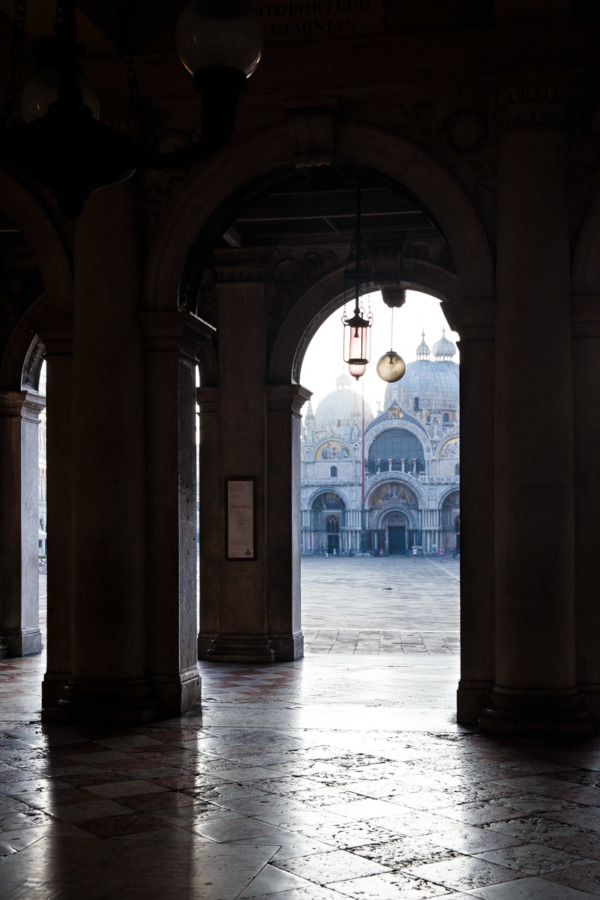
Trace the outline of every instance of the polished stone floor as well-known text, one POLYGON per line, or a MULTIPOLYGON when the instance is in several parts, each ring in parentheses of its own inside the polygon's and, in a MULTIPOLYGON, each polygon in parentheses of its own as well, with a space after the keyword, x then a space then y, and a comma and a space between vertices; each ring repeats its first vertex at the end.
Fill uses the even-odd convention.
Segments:
POLYGON ((202 664, 203 710, 179 719, 119 730, 40 725, 39 684, 44 668, 44 657, 0 661, 0 900, 337 900, 423 900, 427 898, 503 900, 578 900, 600 896, 600 737, 573 742, 490 739, 455 724, 453 708, 459 665, 454 643, 445 647, 435 628, 456 640, 457 570, 450 562, 397 560, 365 561, 336 559, 305 567, 305 625, 311 649, 301 662, 268 666, 202 664), (365 632, 421 636, 423 641, 395 641, 368 653, 356 648, 365 632), (359 632, 355 647, 347 639, 347 632, 359 632), (411 570, 420 576, 411 589, 411 570))

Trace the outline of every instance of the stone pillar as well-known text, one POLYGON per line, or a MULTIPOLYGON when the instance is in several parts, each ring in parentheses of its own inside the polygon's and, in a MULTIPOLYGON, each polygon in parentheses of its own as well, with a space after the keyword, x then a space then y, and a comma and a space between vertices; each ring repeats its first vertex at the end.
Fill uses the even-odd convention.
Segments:
POLYGON ((200 409, 200 628, 198 648, 200 657, 217 661, 262 662, 296 658, 303 652, 298 611, 299 527, 297 508, 300 499, 292 496, 291 485, 299 479, 299 423, 297 416, 301 388, 266 388, 266 322, 264 289, 262 281, 218 284, 218 388, 204 387, 197 392, 200 409), (255 526, 254 557, 247 560, 228 559, 226 541, 227 524, 226 487, 228 478, 251 479, 254 484, 254 512, 255 526), (271 491, 282 492, 271 503, 271 491))
POLYGON ((597 650, 597 638, 600 628, 600 606, 597 601, 600 591, 600 568, 598 564, 598 497, 600 493, 600 469, 598 465, 600 450, 600 373, 599 369, 600 351, 600 297, 596 295, 572 297, 573 320, 575 433, 575 580, 577 640, 577 680, 579 688, 592 712, 597 726, 600 721, 600 660, 597 650))
POLYGON ((42 711, 45 718, 70 718, 100 722, 144 721, 158 714, 159 706, 147 673, 147 604, 145 574, 146 519, 145 500, 144 383, 141 330, 139 323, 141 257, 135 184, 129 183, 93 194, 75 225, 74 268, 71 493, 71 584, 70 675, 59 696, 42 711))
POLYGON ((300 548, 300 449, 301 409, 312 393, 299 386, 271 386, 267 388, 268 442, 268 484, 267 525, 269 538, 268 547, 268 595, 271 638, 279 660, 294 660, 303 657, 303 638, 300 619, 301 571, 300 548))
MULTIPOLYGON (((475 725, 488 700, 494 677, 494 418, 492 399, 494 395, 493 306, 488 300, 461 305, 465 322, 460 322, 460 344, 461 472, 460 497, 462 529, 467 537, 461 546, 460 562, 461 572, 461 675, 457 695, 457 721, 464 725, 475 725)), ((436 543, 439 550, 441 534, 438 530, 436 543)))
POLYGON ((35 393, 26 390, 0 392, 0 657, 29 655, 41 652, 42 640, 39 624, 39 570, 38 566, 39 522, 38 426, 40 413, 45 405, 45 399, 35 393))
POLYGON ((546 105, 534 102, 516 105, 513 127, 502 135, 499 148, 499 206, 498 223, 495 406, 495 534, 496 558, 495 675, 492 702, 480 718, 480 728, 488 732, 525 734, 584 733, 591 731, 591 719, 576 690, 574 611, 573 418, 570 300, 570 263, 567 191, 567 134, 553 121, 559 106, 557 92, 548 92, 546 105))
POLYGON ((200 705, 200 680, 197 662, 198 604, 197 565, 196 412, 195 377, 198 344, 215 331, 190 312, 145 313, 142 317, 145 338, 147 439, 148 603, 149 616, 148 629, 149 672, 162 714, 179 715, 200 705))
POLYGON ((38 329, 46 349, 47 447, 48 548, 49 552, 47 583, 47 668, 42 686, 42 709, 57 707, 70 675, 71 665, 71 550, 72 402, 73 378, 72 336, 72 320, 70 316, 54 316, 39 322, 38 329))

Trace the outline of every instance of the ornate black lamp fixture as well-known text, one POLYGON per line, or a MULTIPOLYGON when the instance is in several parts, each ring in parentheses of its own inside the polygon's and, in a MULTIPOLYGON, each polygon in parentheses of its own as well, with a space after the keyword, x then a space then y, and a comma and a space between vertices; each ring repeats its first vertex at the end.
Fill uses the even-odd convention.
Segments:
MULTIPOLYGON (((182 63, 194 76, 193 87, 203 95, 203 115, 200 141, 183 149, 160 155, 143 146, 143 142, 121 134, 99 121, 99 106, 93 92, 83 79, 79 64, 86 54, 76 40, 75 19, 75 0, 57 2, 57 25, 55 34, 37 42, 34 48, 38 62, 32 79, 24 90, 22 106, 25 123, 6 130, 0 141, 0 156, 17 175, 50 189, 64 215, 72 219, 80 213, 87 198, 93 191, 124 181, 140 168, 185 168, 211 156, 229 141, 234 129, 239 98, 262 55, 262 26, 247 0, 193 0, 182 11, 176 27, 176 44, 182 63)), ((13 61, 12 90, 13 94, 16 73, 13 61)), ((24 15, 16 18, 22 32, 24 15)), ((17 4, 23 11, 24 1, 17 4)))
MULTIPOLYGON (((399 381, 404 375, 406 371, 406 365, 403 359, 393 349, 389 349, 380 359, 377 365, 377 372, 380 378, 389 383, 393 383, 399 381)), ((405 290, 399 291, 382 291, 383 302, 391 308, 391 345, 393 348, 394 336, 394 308, 398 308, 403 305, 405 298, 405 290)))
POLYGON ((361 302, 360 287, 366 281, 370 281, 368 270, 368 257, 361 234, 361 192, 359 186, 357 193, 356 233, 353 240, 349 259, 345 274, 345 280, 351 286, 354 297, 354 313, 349 319, 345 307, 342 319, 344 327, 344 362, 348 363, 350 374, 358 380, 363 375, 370 360, 371 346, 371 329, 373 318, 370 307, 366 315, 361 302))

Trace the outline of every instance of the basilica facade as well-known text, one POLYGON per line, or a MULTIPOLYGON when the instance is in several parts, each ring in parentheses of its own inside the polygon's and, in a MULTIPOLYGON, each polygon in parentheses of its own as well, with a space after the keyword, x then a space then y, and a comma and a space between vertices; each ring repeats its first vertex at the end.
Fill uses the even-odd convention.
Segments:
POLYGON ((383 405, 375 415, 359 393, 353 391, 351 378, 343 373, 337 380, 337 389, 325 397, 314 411, 309 403, 302 428, 302 470, 301 483, 302 551, 304 555, 341 554, 401 555, 415 553, 455 555, 460 552, 459 455, 459 367, 453 360, 457 347, 443 335, 430 349, 424 337, 402 380, 386 387, 383 405))

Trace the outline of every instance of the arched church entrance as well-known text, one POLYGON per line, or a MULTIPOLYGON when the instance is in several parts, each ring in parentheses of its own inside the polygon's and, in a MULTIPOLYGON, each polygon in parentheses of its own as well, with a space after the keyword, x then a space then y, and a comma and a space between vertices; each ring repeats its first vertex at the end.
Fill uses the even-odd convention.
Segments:
POLYGON ((386 541, 387 551, 390 556, 404 556, 411 542, 407 540, 407 535, 409 531, 409 523, 404 515, 396 512, 391 512, 385 519, 383 524, 386 535, 386 541))

